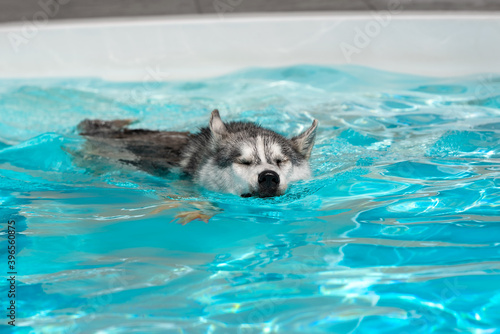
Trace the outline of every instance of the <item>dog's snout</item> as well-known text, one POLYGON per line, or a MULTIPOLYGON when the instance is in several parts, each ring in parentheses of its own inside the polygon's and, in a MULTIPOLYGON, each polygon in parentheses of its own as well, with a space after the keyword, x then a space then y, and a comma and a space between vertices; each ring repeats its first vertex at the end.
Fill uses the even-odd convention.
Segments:
POLYGON ((259 174, 258 179, 259 185, 267 186, 269 187, 273 187, 277 186, 280 182, 280 180, 279 175, 275 172, 270 170, 266 170, 259 174))
POLYGON ((258 193, 259 197, 272 197, 277 195, 280 181, 280 177, 276 172, 269 170, 265 170, 258 175, 259 189, 258 193))

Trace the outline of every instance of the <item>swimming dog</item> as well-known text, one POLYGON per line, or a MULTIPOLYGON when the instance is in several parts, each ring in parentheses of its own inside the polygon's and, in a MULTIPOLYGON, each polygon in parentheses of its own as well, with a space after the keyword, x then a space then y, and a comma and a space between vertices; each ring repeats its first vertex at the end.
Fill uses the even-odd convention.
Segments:
POLYGON ((309 178, 311 174, 309 164, 309 160, 315 139, 318 121, 314 120, 309 128, 295 137, 287 138, 271 130, 250 122, 223 122, 218 111, 214 110, 211 114, 209 126, 203 128, 197 133, 127 129, 131 121, 127 120, 104 121, 98 120, 84 120, 78 126, 80 134, 86 137, 92 145, 95 154, 133 165, 152 174, 161 174, 174 169, 179 169, 194 180, 194 182, 212 191, 229 193, 244 197, 272 197, 284 194, 289 184, 295 181, 309 178))

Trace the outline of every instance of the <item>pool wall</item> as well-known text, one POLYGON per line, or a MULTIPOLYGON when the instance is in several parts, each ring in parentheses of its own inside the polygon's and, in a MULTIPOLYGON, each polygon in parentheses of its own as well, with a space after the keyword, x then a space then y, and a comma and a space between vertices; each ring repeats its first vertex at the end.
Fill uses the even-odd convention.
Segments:
POLYGON ((71 77, 100 77, 110 80, 168 80, 201 78, 224 74, 245 67, 271 67, 301 64, 335 65, 350 64, 363 65, 385 70, 435 76, 453 76, 477 73, 500 73, 500 13, 451 14, 435 12, 410 13, 399 10, 368 13, 306 13, 262 15, 194 16, 56 21, 45 20, 43 15, 34 16, 39 22, 31 21, 0 25, 0 78, 71 77))

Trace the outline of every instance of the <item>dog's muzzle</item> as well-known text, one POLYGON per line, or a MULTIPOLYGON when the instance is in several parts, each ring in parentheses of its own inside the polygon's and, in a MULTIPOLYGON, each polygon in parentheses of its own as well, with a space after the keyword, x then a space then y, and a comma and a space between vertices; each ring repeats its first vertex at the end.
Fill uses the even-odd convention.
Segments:
POLYGON ((258 179, 259 186, 258 187, 258 197, 269 197, 276 196, 279 188, 280 180, 279 176, 276 172, 269 170, 265 170, 259 174, 258 179))

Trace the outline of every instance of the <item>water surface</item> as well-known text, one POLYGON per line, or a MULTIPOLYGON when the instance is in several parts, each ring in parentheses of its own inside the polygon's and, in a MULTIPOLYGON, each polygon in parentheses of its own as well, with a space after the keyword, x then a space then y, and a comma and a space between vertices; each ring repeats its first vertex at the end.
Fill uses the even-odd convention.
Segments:
MULTIPOLYGON (((194 82, 118 83, 92 79, 1 80, 0 86, 0 214, 2 229, 0 250, 5 254, 2 272, 6 273, 7 219, 17 221, 17 327, 9 328, 5 316, 0 329, 22 333, 263 333, 372 333, 383 328, 384 333, 446 333, 455 332, 494 333, 500 325, 500 77, 490 74, 451 78, 430 78, 390 73, 359 67, 298 66, 274 69, 250 69, 221 77, 194 82), (314 178, 291 185, 286 195, 272 199, 245 198, 206 191, 175 174, 160 178, 110 161, 81 159, 84 142, 74 128, 83 118, 133 118, 137 128, 188 131, 207 125, 211 109, 219 108, 223 119, 255 121, 290 137, 301 132, 316 118, 320 123, 311 161, 314 178), (207 224, 196 220, 182 227, 175 216, 187 212, 217 213, 207 224)), ((2 296, 2 308, 7 307, 8 299, 2 296)))

